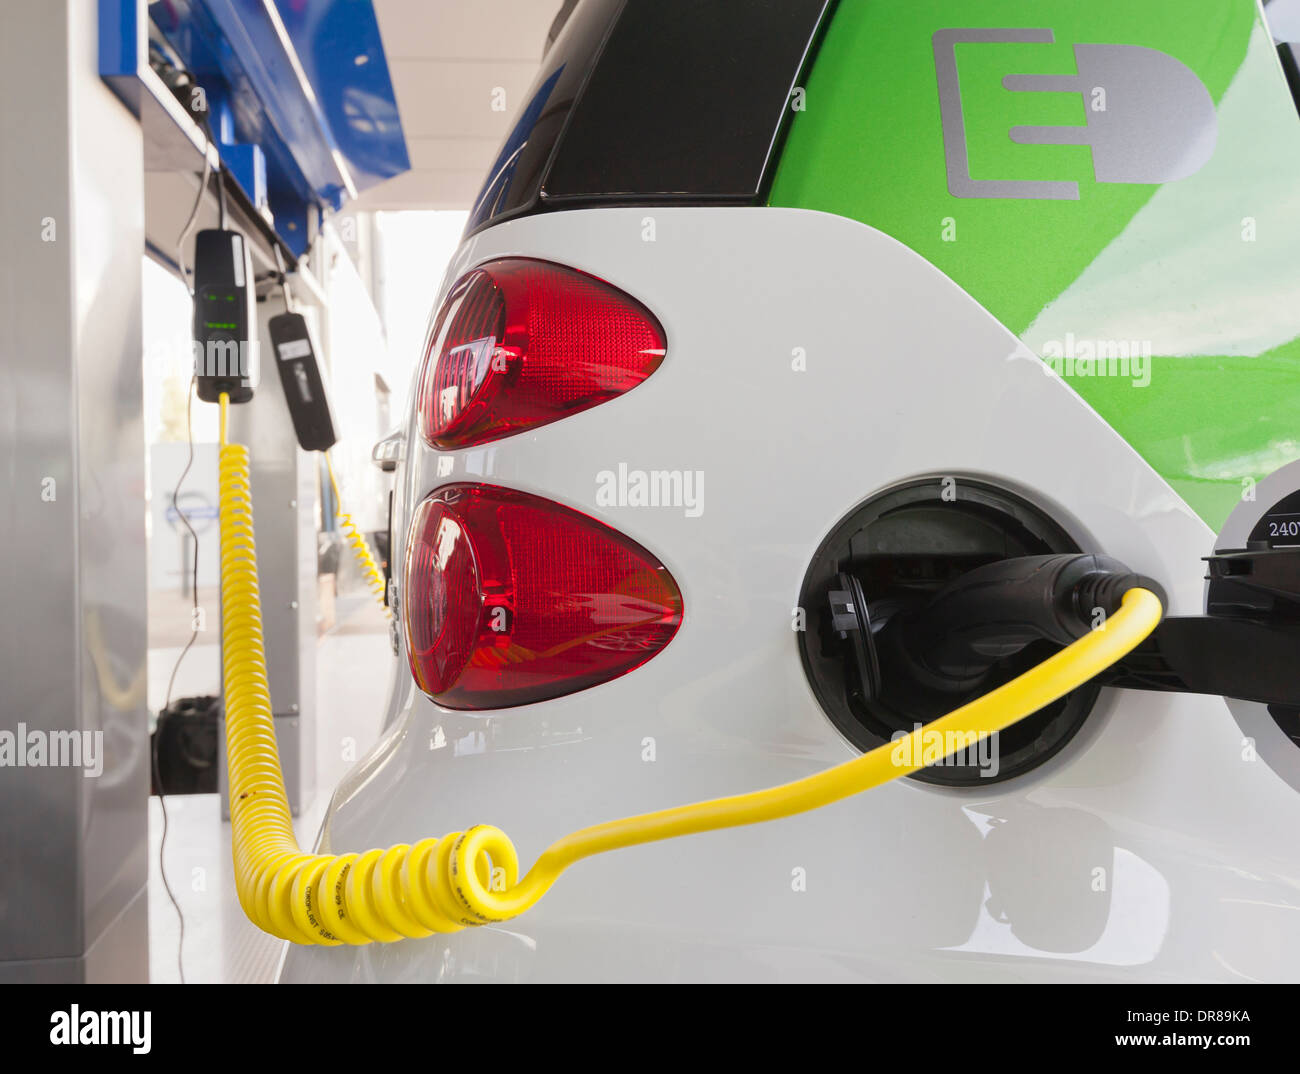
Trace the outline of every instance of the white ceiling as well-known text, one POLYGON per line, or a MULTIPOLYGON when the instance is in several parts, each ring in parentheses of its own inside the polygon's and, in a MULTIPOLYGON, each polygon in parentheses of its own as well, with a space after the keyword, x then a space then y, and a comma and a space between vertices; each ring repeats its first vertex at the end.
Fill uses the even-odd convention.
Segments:
POLYGON ((477 194, 522 99, 537 72, 549 28, 562 0, 374 0, 413 169, 366 192, 353 207, 362 210, 395 209, 468 209, 477 194), (497 86, 505 90, 505 111, 492 110, 493 93, 497 86))

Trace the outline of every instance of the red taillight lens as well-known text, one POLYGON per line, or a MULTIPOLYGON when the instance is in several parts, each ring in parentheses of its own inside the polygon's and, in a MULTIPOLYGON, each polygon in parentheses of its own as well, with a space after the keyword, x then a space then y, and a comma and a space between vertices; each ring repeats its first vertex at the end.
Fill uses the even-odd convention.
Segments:
POLYGON ((418 403, 423 436, 433 446, 451 450, 485 442, 545 424, 597 405, 636 386, 656 369, 665 356, 665 334, 656 319, 639 303, 596 277, 550 263, 525 259, 505 259, 489 263, 457 281, 436 318, 421 373, 418 403))
POLYGON ((665 567, 631 539, 581 513, 539 497, 488 485, 453 485, 442 488, 417 508, 407 549, 403 603, 409 661, 416 683, 439 703, 450 708, 479 709, 508 707, 562 696, 620 676, 644 663, 668 644, 682 621, 682 595, 665 567))

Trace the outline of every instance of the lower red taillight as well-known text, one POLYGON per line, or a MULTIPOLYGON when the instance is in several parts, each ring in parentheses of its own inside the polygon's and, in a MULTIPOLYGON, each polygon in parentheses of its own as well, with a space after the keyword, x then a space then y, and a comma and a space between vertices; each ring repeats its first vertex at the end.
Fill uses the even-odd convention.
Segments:
POLYGON ((682 597, 669 571, 641 546, 592 518, 551 501, 516 491, 485 485, 453 485, 442 488, 420 505, 414 518, 406 558, 403 607, 409 660, 416 683, 437 702, 449 708, 485 709, 515 706, 561 696, 619 677, 644 663, 666 646, 681 624, 682 597))

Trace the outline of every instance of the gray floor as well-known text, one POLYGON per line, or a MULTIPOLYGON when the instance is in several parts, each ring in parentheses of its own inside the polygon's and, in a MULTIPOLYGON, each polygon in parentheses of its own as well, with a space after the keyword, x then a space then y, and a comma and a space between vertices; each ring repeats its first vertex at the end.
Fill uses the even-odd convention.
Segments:
MULTIPOLYGON (((243 915, 234 892, 229 823, 222 821, 217 795, 169 796, 165 871, 185 918, 183 957, 185 977, 189 983, 258 983, 273 980, 282 944, 255 928, 243 915)), ((306 847, 314 843, 333 787, 352 763, 337 744, 352 738, 358 758, 378 735, 392 661, 387 625, 376 605, 365 599, 340 601, 338 626, 318 642, 317 788, 294 823, 299 842, 306 847)), ((158 853, 162 832, 162 814, 158 798, 150 798, 151 867, 149 901, 151 978, 155 982, 178 982, 177 947, 178 917, 162 885, 158 853)), ((178 696, 207 691, 216 665, 216 646, 195 646, 186 658, 176 691, 178 696)), ((175 651, 163 648, 150 650, 151 694, 164 692, 175 651)))

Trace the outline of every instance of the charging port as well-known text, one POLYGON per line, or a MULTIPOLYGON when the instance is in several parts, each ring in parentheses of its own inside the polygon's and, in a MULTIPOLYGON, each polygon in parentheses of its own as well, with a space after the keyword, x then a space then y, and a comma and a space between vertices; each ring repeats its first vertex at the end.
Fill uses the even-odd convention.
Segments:
MULTIPOLYGON (((1013 559, 1082 551, 1053 519, 1017 495, 983 482, 934 478, 898 486, 865 502, 837 524, 817 551, 805 578, 800 602, 807 615, 806 629, 798 634, 803 663, 816 696, 833 723, 852 744, 864 752, 910 732, 1030 669, 1061 646, 1036 637, 986 651, 988 655, 965 676, 928 675, 907 646, 907 632, 899 626, 913 620, 957 579, 987 565, 1013 559)), ((1100 687, 1092 682, 979 745, 915 773, 914 779, 947 786, 978 786, 1018 776, 1049 759, 1071 739, 1091 711, 1100 687)))

